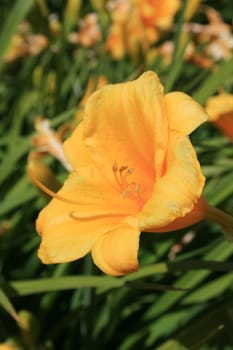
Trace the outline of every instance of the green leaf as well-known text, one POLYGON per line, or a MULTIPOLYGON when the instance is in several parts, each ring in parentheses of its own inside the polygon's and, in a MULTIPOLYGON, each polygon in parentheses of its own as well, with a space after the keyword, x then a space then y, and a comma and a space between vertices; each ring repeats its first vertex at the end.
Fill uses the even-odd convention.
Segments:
POLYGON ((197 101, 202 104, 206 103, 207 98, 213 95, 224 83, 226 79, 232 76, 233 72, 233 58, 230 58, 232 59, 223 62, 217 67, 216 67, 215 71, 210 74, 209 78, 207 78, 203 84, 193 93, 192 97, 197 101))
POLYGON ((123 277, 117 278, 106 276, 72 276, 58 277, 37 279, 33 280, 21 281, 13 281, 8 283, 5 287, 9 288, 9 292, 13 295, 26 295, 38 293, 82 288, 92 288, 101 287, 100 292, 105 292, 110 289, 125 286, 130 282, 148 276, 167 272, 167 268, 165 263, 160 263, 143 268, 139 271, 123 277))
POLYGON ((7 312, 17 321, 18 320, 18 316, 15 309, 13 305, 9 299, 6 293, 4 292, 2 288, 0 288, 0 304, 4 309, 7 312))
POLYGON ((0 68, 1 70, 2 61, 5 54, 9 46, 11 38, 16 31, 18 26, 22 20, 23 20, 34 3, 34 0, 18 0, 10 12, 4 24, 0 34, 0 43, 1 41, 0 50, 0 68))
POLYGON ((177 329, 177 325, 183 326, 181 325, 183 325, 190 320, 195 316, 202 310, 203 306, 204 305, 197 305, 199 306, 189 307, 189 309, 177 310, 161 316, 155 323, 151 323, 149 327, 150 331, 150 333, 145 342, 146 348, 149 347, 159 339, 162 337, 166 337, 177 329))
POLYGON ((80 0, 69 0, 65 3, 67 3, 64 16, 64 31, 66 36, 67 36, 77 22, 79 18, 79 13, 82 5, 82 1, 80 0))
MULTIPOLYGON (((177 333, 176 340, 190 349, 195 350, 199 350, 201 346, 206 344, 206 343, 222 333, 222 335, 229 344, 232 344, 233 337, 232 336, 232 319, 233 311, 232 296, 231 294, 228 300, 224 299, 218 304, 216 302, 213 304, 197 317, 189 324, 184 327, 181 332, 177 333)), ((203 307, 206 304, 202 303, 203 307)))
POLYGON ((233 185, 232 176, 233 178, 232 172, 231 172, 220 178, 218 182, 214 184, 214 188, 210 188, 212 189, 207 192, 206 190, 206 197, 209 204, 215 206, 219 204, 224 200, 233 194, 233 185))
POLYGON ((27 177, 28 176, 24 176, 15 183, 15 184, 8 192, 6 196, 3 200, 0 207, 0 215, 4 215, 8 213, 10 210, 14 209, 18 206, 23 204, 28 201, 36 197, 37 192, 35 188, 32 185, 27 177))
POLYGON ((9 287, 9 293, 12 293, 12 295, 17 295, 21 296, 39 293, 46 292, 83 288, 104 286, 105 285, 113 287, 111 288, 117 287, 123 285, 120 279, 113 278, 104 276, 103 277, 95 276, 66 276, 64 277, 58 277, 37 279, 33 280, 21 281, 13 281, 8 283, 6 287, 9 287))
POLYGON ((157 346, 157 350, 188 350, 188 348, 182 345, 177 341, 175 340, 169 340, 167 341, 162 345, 158 347, 157 346))
POLYGON ((229 273, 203 286, 183 299, 182 304, 186 304, 201 303, 213 298, 216 297, 224 292, 229 288, 233 286, 233 273, 229 273))
MULTIPOLYGON (((139 271, 136 272, 125 276, 120 278, 122 284, 121 285, 121 286, 125 284, 128 285, 132 282, 137 280, 140 279, 158 274, 163 274, 167 272, 168 272, 168 268, 166 264, 167 263, 156 263, 158 264, 153 264, 148 266, 142 267, 141 267, 139 271)), ((109 286, 103 286, 99 288, 98 287, 97 293, 104 293, 111 289, 113 287, 109 286)))
POLYGON ((13 138, 10 142, 14 143, 14 147, 9 147, 9 151, 7 151, 3 161, 1 165, 0 179, 0 183, 1 183, 6 180, 6 179, 10 174, 13 170, 17 169, 18 165, 17 162, 19 161, 22 156, 26 154, 30 147, 29 139, 25 138, 25 139, 15 137, 13 141, 13 138))
POLYGON ((200 270, 221 271, 233 271, 233 262, 219 262, 215 261, 191 260, 185 261, 181 260, 183 261, 177 261, 170 263, 168 263, 169 271, 183 271, 200 270))
MULTIPOLYGON (((176 293, 169 291, 164 293, 150 309, 144 314, 143 319, 148 321, 157 317, 166 311, 180 300, 185 293, 185 292, 176 293)), ((204 271, 190 271, 184 274, 180 277, 176 283, 176 287, 185 288, 193 288, 203 281, 212 272, 203 270, 204 271)), ((233 254, 233 245, 225 241, 217 244, 215 248, 210 251, 205 257, 205 260, 210 260, 223 261, 233 254)))

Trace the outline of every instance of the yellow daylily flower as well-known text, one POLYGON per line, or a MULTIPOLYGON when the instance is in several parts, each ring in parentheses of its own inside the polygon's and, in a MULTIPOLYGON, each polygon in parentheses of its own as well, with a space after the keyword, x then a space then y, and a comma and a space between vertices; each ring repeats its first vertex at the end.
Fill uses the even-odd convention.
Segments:
POLYGON ((172 230, 189 225, 201 220, 205 216, 206 204, 201 195, 205 181, 195 152, 188 135, 208 118, 203 108, 189 96, 180 92, 172 92, 164 95, 162 86, 156 74, 150 71, 143 74, 135 81, 105 86, 90 96, 85 105, 83 120, 64 144, 65 154, 73 169, 63 186, 46 207, 40 213, 36 223, 37 230, 41 235, 42 239, 38 255, 45 264, 73 261, 80 258, 90 252, 96 265, 104 272, 111 275, 123 275, 138 269, 138 254, 140 231, 160 232, 172 230))
POLYGON ((164 1, 156 0, 134 0, 139 9, 140 15, 145 25, 152 26, 156 26, 160 28, 165 30, 169 28, 172 24, 174 20, 174 16, 181 6, 181 0, 162 0, 164 1))
POLYGON ((31 32, 30 24, 27 22, 22 22, 19 27, 17 32, 12 36, 8 49, 4 57, 4 61, 7 63, 10 63, 18 59, 28 56, 35 56, 39 54, 48 47, 49 43, 48 39, 45 35, 41 34, 35 34, 31 32))
POLYGON ((209 116, 210 121, 214 123, 222 132, 230 138, 233 143, 233 94, 225 93, 225 92, 215 96, 214 96, 208 99, 206 105, 206 109, 209 116))
POLYGON ((161 30, 168 30, 173 23, 174 17, 179 9, 181 4, 180 0, 165 0, 161 1, 155 0, 128 0, 126 1, 118 0, 116 1, 109 1, 108 5, 109 11, 110 9, 112 23, 111 23, 106 43, 106 50, 111 54, 113 58, 117 60, 123 57, 127 53, 134 57, 137 56, 140 48, 144 53, 148 51, 151 46, 159 39, 161 30))

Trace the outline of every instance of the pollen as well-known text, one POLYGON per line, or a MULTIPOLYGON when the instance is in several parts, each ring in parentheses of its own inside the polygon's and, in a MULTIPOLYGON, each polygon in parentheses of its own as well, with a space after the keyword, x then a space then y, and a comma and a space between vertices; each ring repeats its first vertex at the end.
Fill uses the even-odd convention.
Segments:
POLYGON ((135 198, 139 196, 139 183, 135 182, 130 182, 128 179, 133 172, 134 172, 134 168, 131 168, 126 165, 123 165, 119 167, 118 166, 117 162, 114 162, 112 169, 114 176, 115 182, 116 180, 118 190, 122 193, 123 197, 123 198, 130 197, 130 196, 135 198))

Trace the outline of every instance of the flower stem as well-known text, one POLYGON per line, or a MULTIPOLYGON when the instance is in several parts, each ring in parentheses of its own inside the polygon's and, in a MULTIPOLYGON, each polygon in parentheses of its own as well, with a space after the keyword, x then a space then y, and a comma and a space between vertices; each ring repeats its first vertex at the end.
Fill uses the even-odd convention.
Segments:
POLYGON ((228 214, 223 211, 219 209, 208 205, 207 209, 206 218, 206 219, 214 222, 220 225, 225 235, 228 240, 233 241, 233 217, 229 214, 228 214))
POLYGON ((219 209, 208 205, 206 219, 209 220, 213 221, 217 223, 222 226, 232 227, 233 229, 233 217, 229 214, 228 214, 223 211, 219 209))

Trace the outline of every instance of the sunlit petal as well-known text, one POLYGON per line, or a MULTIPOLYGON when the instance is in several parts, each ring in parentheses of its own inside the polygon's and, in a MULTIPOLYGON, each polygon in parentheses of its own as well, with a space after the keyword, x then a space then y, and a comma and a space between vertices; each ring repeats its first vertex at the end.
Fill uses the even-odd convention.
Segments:
POLYGON ((177 218, 182 217, 193 209, 195 204, 201 195, 205 181, 200 169, 200 166, 189 138, 180 134, 173 132, 171 135, 167 157, 167 168, 164 176, 158 179, 154 186, 153 194, 149 200, 145 205, 140 216, 139 226, 141 230, 153 229, 156 231, 156 227, 162 227, 169 224, 177 218))
POLYGON ((64 150, 64 152, 69 162, 75 170, 78 167, 85 167, 90 165, 91 160, 89 152, 86 147, 83 141, 83 122, 81 122, 78 126, 73 132, 71 136, 65 141, 63 146, 64 150))
POLYGON ((95 243, 92 249, 92 253, 93 259, 96 265, 103 271, 108 274, 117 276, 126 274, 137 270, 139 266, 137 257, 138 253, 140 232, 138 231, 136 223, 137 223, 137 219, 131 219, 125 222, 113 230, 105 234, 100 236, 95 243))
MULTIPOLYGON (((156 229, 156 232, 168 232, 178 230, 195 224, 201 221, 206 217, 207 209, 207 203, 204 198, 203 195, 197 202, 194 206, 192 210, 183 216, 176 219, 169 224, 165 226, 156 229)), ((147 231, 149 232, 148 228, 147 231)))
POLYGON ((206 107, 206 109, 209 115, 211 121, 226 135, 233 141, 233 94, 223 93, 219 94, 219 95, 211 97, 207 100, 206 107))
POLYGON ((94 242, 99 235, 107 232, 117 226, 124 220, 126 214, 133 215, 138 211, 137 205, 131 198, 123 198, 115 189, 110 187, 106 182, 102 181, 98 174, 98 171, 93 169, 82 169, 79 174, 73 173, 65 183, 63 188, 57 193, 70 203, 54 198, 41 212, 37 220, 37 231, 42 235, 42 243, 39 251, 39 255, 43 262, 48 263, 71 261, 79 258, 85 255, 91 248, 94 242))
POLYGON ((112 164, 117 163, 119 166, 126 165, 134 170, 131 178, 133 182, 141 183, 142 193, 147 192, 149 194, 154 180, 155 172, 161 170, 166 150, 168 135, 168 123, 165 114, 165 106, 163 94, 163 89, 156 74, 152 72, 147 72, 135 81, 122 84, 109 85, 98 91, 91 96, 86 105, 85 111, 86 113, 84 121, 84 138, 91 155, 93 161, 110 181, 112 181, 112 164), (156 164, 151 160, 156 159, 156 164))
POLYGON ((208 120, 208 116, 203 107, 189 96, 184 93, 180 92, 172 92, 165 95, 166 103, 167 114, 169 119, 169 125, 170 129, 175 131, 182 132, 187 135, 188 135, 199 126, 199 125, 208 120))

